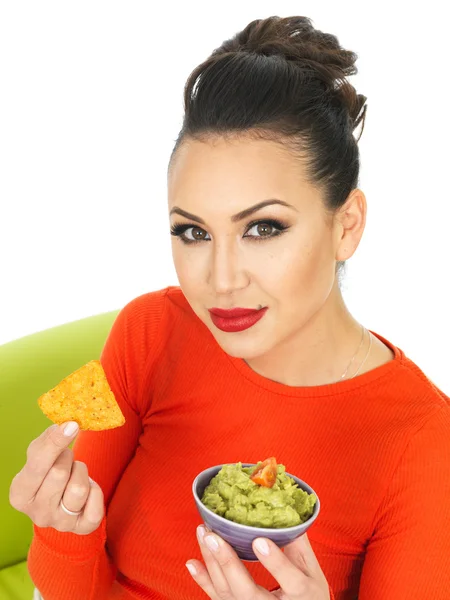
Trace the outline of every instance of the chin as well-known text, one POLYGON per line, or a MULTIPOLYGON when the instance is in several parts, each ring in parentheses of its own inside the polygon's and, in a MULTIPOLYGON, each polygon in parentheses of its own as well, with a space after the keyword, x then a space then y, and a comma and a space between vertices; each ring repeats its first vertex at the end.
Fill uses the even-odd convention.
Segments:
POLYGON ((252 360, 266 353, 271 348, 265 348, 263 342, 257 339, 258 336, 251 337, 247 332, 248 338, 246 340, 242 335, 239 339, 239 333, 245 334, 246 332, 231 333, 227 333, 220 331, 211 331, 218 344, 225 353, 235 358, 240 358, 246 360, 252 360))

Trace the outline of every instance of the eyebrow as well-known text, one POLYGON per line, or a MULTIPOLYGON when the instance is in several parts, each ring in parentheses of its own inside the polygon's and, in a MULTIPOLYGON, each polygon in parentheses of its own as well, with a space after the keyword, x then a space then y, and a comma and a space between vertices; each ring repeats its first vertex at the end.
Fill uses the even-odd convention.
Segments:
MULTIPOLYGON (((296 208, 284 201, 277 199, 268 199, 254 205, 234 215, 230 218, 233 223, 240 221, 246 218, 255 212, 261 209, 266 206, 277 204, 282 205, 295 210, 298 212, 296 208)), ((192 220, 205 225, 205 221, 199 217, 188 212, 176 206, 171 209, 169 216, 173 214, 178 214, 188 219, 192 220)))

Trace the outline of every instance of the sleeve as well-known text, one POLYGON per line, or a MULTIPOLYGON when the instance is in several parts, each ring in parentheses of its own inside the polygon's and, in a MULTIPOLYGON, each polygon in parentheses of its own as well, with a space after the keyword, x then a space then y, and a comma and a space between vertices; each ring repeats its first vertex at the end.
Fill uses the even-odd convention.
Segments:
POLYGON ((409 442, 399 462, 382 503, 377 512, 374 531, 368 546, 361 576, 359 600, 396 600, 403 598, 410 600, 421 600, 428 598, 435 600, 447 600, 450 596, 450 406, 446 404, 431 416, 409 442))
POLYGON ((106 540, 107 510, 115 489, 123 473, 134 454, 142 428, 142 413, 144 409, 140 403, 140 384, 147 365, 145 358, 151 354, 148 349, 155 340, 161 319, 163 295, 154 293, 155 297, 152 306, 146 308, 141 297, 135 299, 120 311, 114 322, 101 353, 100 360, 109 384, 127 422, 121 427, 100 432, 80 431, 73 445, 74 460, 86 462, 90 477, 100 485, 104 493, 105 517, 97 530, 86 536, 33 525, 34 536, 28 554, 28 569, 32 580, 45 600, 101 600, 106 597, 116 577, 117 570, 107 550, 106 540))

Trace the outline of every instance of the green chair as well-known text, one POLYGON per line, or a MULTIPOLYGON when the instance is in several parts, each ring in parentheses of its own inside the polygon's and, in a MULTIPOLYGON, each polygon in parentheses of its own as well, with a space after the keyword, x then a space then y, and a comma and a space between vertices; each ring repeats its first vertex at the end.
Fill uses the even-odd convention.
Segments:
POLYGON ((22 468, 26 459, 26 450, 31 441, 53 423, 40 411, 37 401, 38 397, 56 385, 65 377, 91 360, 99 358, 108 334, 119 311, 116 310, 65 324, 15 340, 0 346, 0 526, 0 600, 32 600, 34 587, 27 569, 27 556, 33 532, 31 519, 11 507, 9 503, 9 489, 13 478, 22 468))

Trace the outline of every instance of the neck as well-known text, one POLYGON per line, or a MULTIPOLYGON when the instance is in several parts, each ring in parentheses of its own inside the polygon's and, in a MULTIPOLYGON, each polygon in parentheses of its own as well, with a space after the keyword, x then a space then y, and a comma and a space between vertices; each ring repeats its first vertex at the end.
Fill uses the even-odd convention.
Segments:
POLYGON ((264 377, 289 386, 303 387, 318 386, 341 381, 341 377, 355 353, 359 350, 345 378, 351 378, 366 354, 369 340, 366 332, 361 348, 362 326, 348 311, 339 288, 336 284, 327 301, 317 313, 287 339, 263 355, 246 361, 250 368, 264 377))

